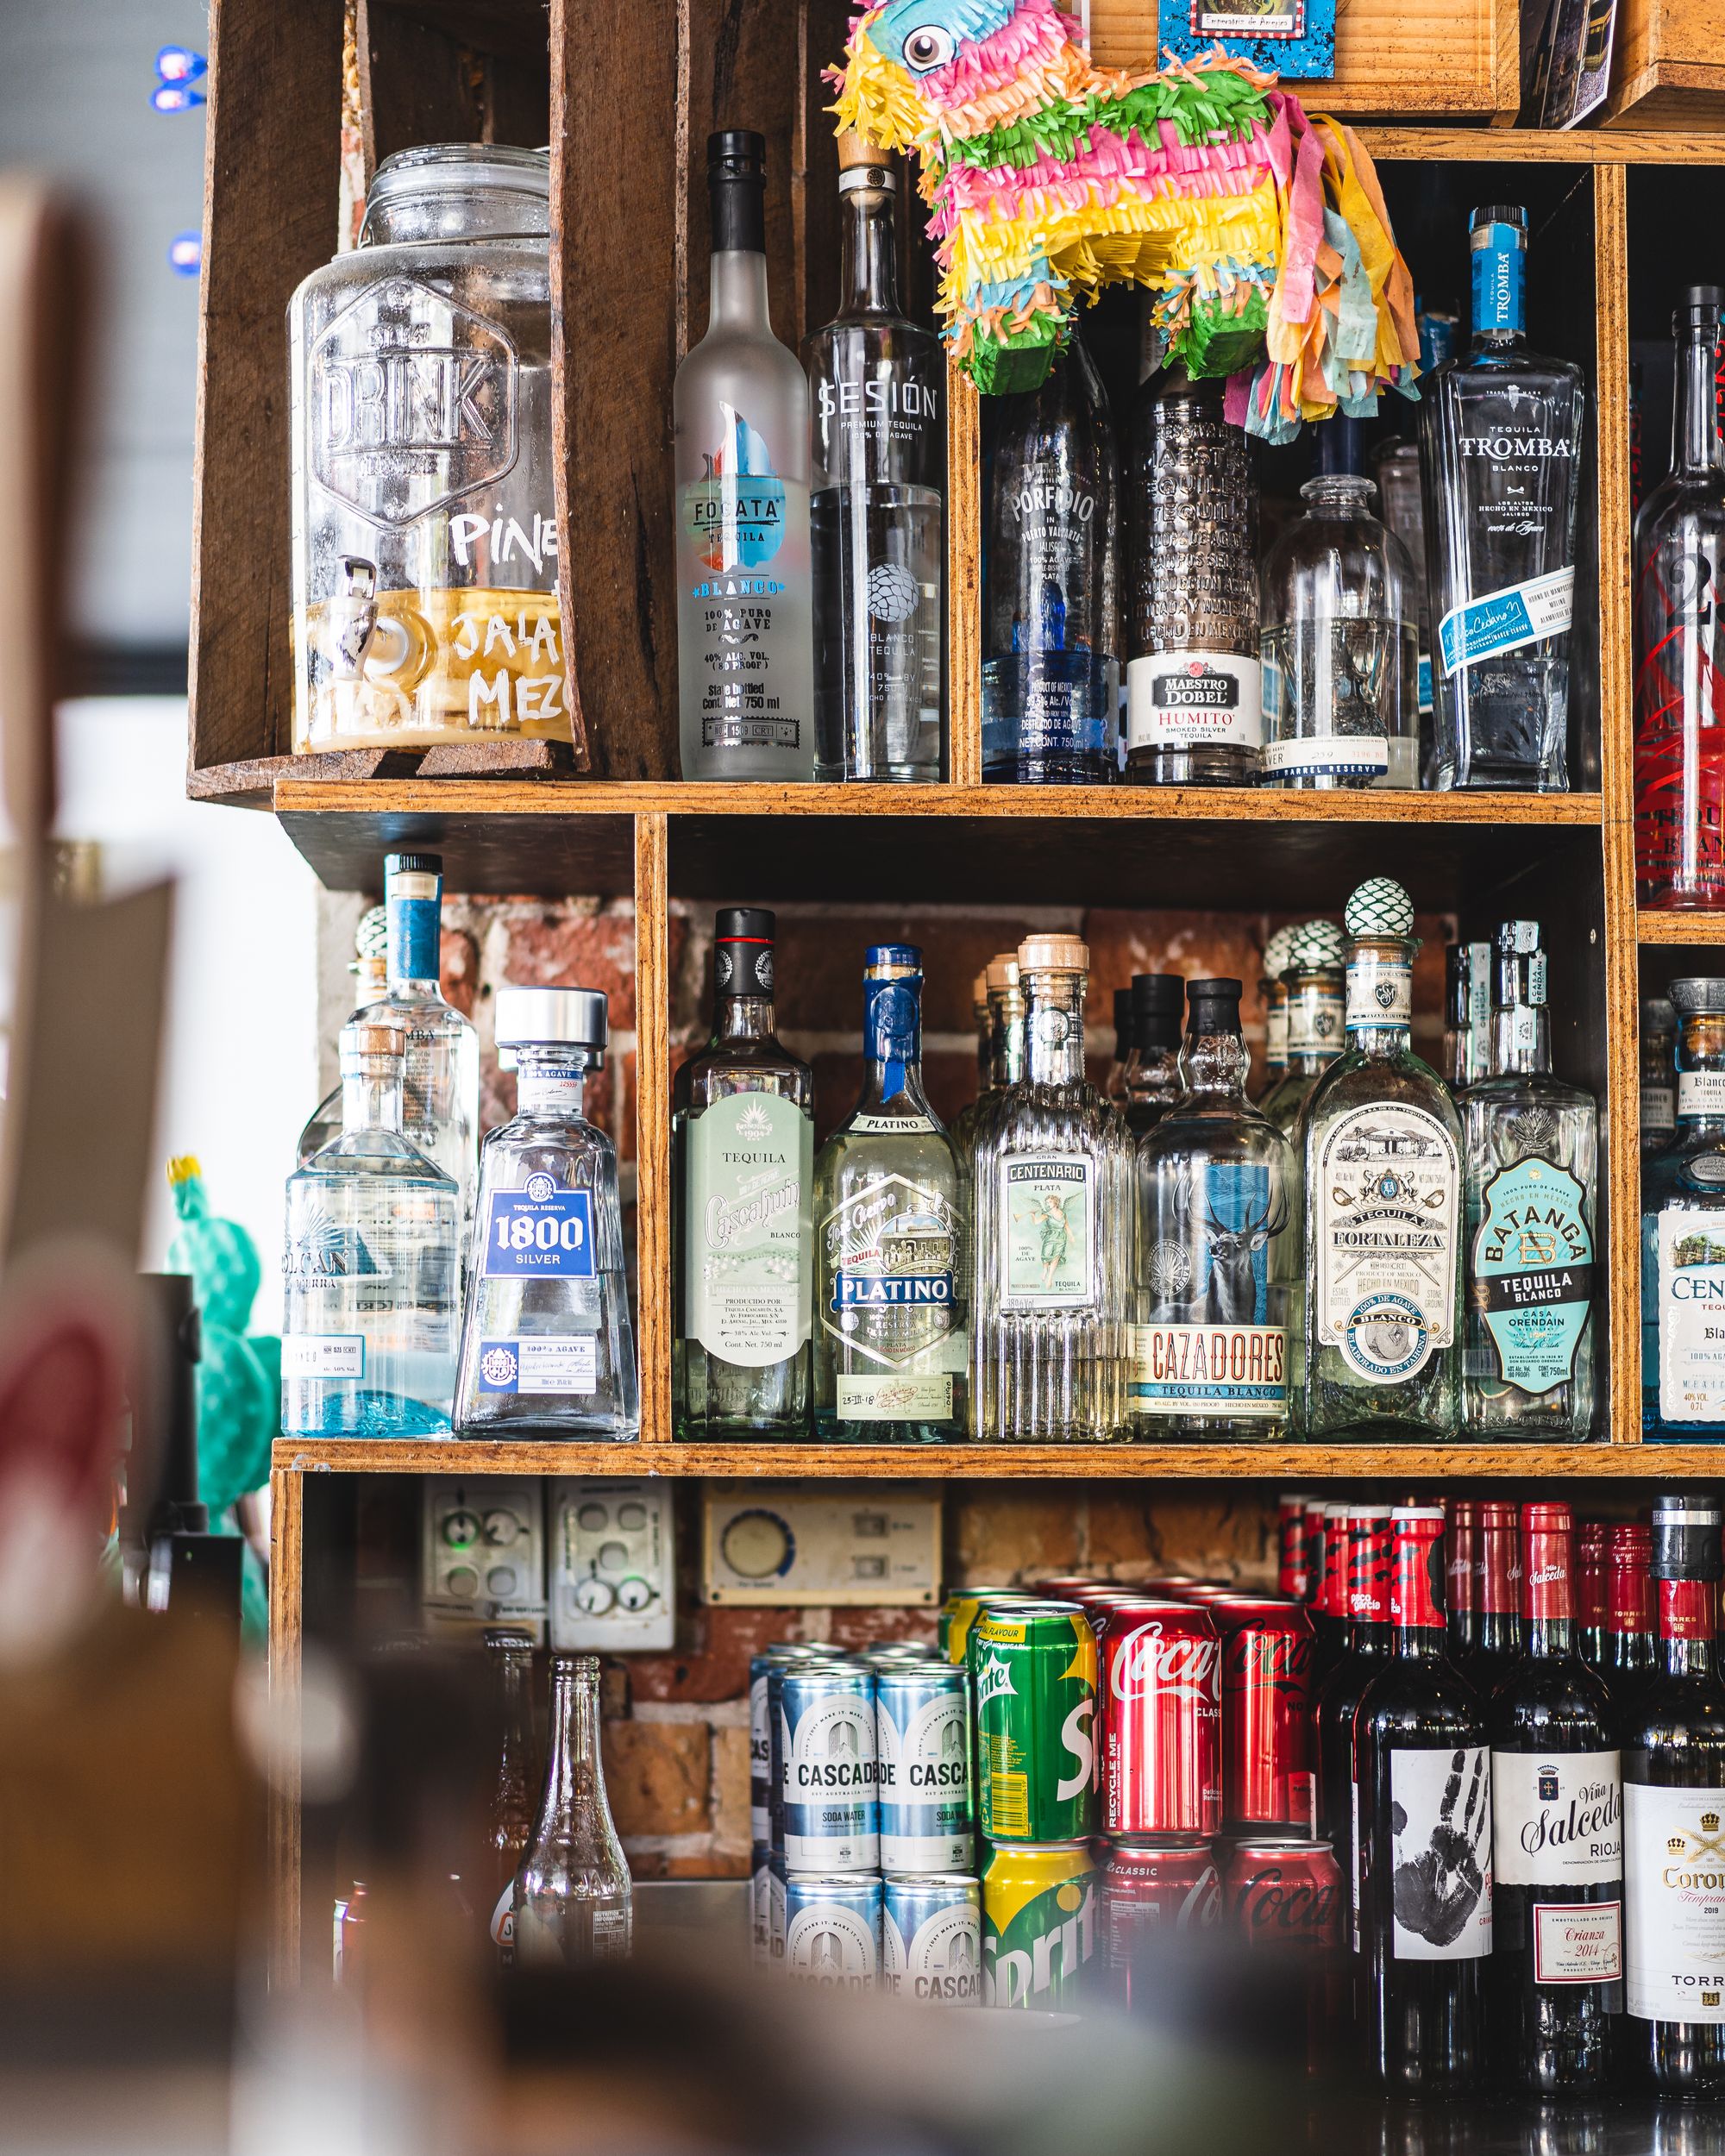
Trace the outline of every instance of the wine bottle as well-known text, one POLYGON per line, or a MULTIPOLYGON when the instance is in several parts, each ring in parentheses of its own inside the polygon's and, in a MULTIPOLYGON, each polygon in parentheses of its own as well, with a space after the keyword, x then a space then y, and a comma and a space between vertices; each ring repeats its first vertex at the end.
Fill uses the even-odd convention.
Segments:
POLYGON ((1540 1501, 1521 1507, 1523 1564, 1520 1601, 1527 1654, 1502 1681, 1490 1708, 1494 1868, 1491 2030, 1500 2081, 1516 2094, 1542 2096, 1595 2094, 1609 2081, 1613 2021, 1622 2010, 1622 1765, 1607 1688, 1578 1658, 1576 1639, 1572 1515, 1567 1504, 1540 1501))
POLYGON ((1349 1895, 1351 1952, 1358 1955, 1358 1876, 1353 1833, 1354 1723, 1359 1700, 1390 1654, 1389 1583, 1392 1549, 1390 1507, 1369 1503, 1349 1507, 1346 1554, 1350 1628, 1348 1648, 1320 1686, 1314 1713, 1320 1782, 1320 1833, 1331 1840, 1349 1895))
POLYGON ((1346 1502, 1328 1502, 1323 1505, 1325 1563, 1310 1610, 1316 1642, 1317 1659, 1320 1672, 1327 1672, 1341 1660, 1349 1643, 1350 1545, 1349 1534, 1350 1507, 1346 1502))
POLYGON ((1471 1499, 1452 1499, 1446 1502, 1446 1526, 1444 1542, 1446 1566, 1446 1623, 1449 1653, 1458 1668, 1461 1668, 1480 1643, 1477 1601, 1478 1581, 1478 1501, 1471 1499))
POLYGON ((1585 1520, 1577 1524, 1575 1537, 1575 1593, 1578 1649, 1583 1662, 1591 1668, 1601 1670, 1604 1656, 1607 1618, 1606 1550, 1606 1522, 1585 1520))
POLYGON ((1520 1662, 1522 1655, 1521 1604, 1522 1564, 1516 1506, 1503 1501, 1481 1501, 1477 1507, 1477 1525, 1475 1557, 1474 1638, 1467 1654, 1457 1658, 1458 1664, 1482 1697, 1487 1701, 1520 1662))
POLYGON ((1607 1534, 1605 1577, 1606 1612, 1598 1668, 1620 1709, 1627 1707, 1634 1693, 1651 1676, 1657 1660, 1657 1617, 1651 1567, 1652 1534, 1647 1525, 1637 1521, 1611 1523, 1607 1534))
POLYGON ((1720 1507, 1686 1493, 1656 1498, 1652 1526, 1652 1571, 1658 1595, 1659 1652, 1655 1672, 1635 1695, 1623 1728, 1627 2015, 1620 2040, 1629 2076, 1660 2097, 1709 2102, 1725 2097, 1725 1692, 1716 1651, 1717 1587, 1722 1568, 1720 1507))
POLYGON ((1490 1769, 1484 1711, 1476 1691, 1448 1659, 1441 1607, 1443 1511, 1438 1507, 1408 1506, 1392 1513, 1391 1657, 1366 1689, 1355 1717, 1357 1829, 1368 2071, 1382 2091, 1407 2096, 1447 2097, 1477 2090, 1482 2071, 1486 1969, 1493 1929, 1490 1769))

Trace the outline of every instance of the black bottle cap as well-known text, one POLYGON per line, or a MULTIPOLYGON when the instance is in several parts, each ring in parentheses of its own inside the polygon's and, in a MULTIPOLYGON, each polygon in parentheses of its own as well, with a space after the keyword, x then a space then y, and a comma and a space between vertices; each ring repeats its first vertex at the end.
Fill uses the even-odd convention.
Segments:
POLYGON ((1175 975, 1134 975, 1131 985, 1134 1038, 1140 1051, 1178 1047, 1186 994, 1184 977, 1175 975))
POLYGON ((1358 419, 1343 414, 1320 423, 1315 428, 1318 474, 1327 476, 1364 475, 1364 465, 1362 446, 1362 423, 1358 419))
POLYGON ((1471 212, 1469 229, 1471 235, 1490 225, 1508 225, 1519 233, 1525 247, 1527 225, 1527 210, 1521 205, 1494 204, 1477 207, 1471 212))
POLYGON ((385 861, 386 874, 428 874, 442 876, 443 869, 442 856, 435 853, 404 852, 386 855, 385 861))
POLYGON ((1686 328, 1717 328, 1725 305, 1725 290, 1718 286, 1697 285, 1685 288, 1672 318, 1673 331, 1680 333, 1686 328))
POLYGON ((1115 988, 1113 996, 1113 1010, 1116 1039, 1116 1055, 1118 1060, 1123 1060, 1132 1044, 1133 1029, 1132 992, 1130 987, 1115 988))
POLYGON ((715 987, 718 996, 735 998, 773 995, 775 915, 768 909, 740 907, 719 910, 715 923, 715 987))
POLYGON ((736 251, 764 252, 764 189, 766 144, 763 135, 751 130, 720 130, 710 135, 708 144, 708 176, 712 223, 711 245, 714 252, 736 251))
POLYGON ((1722 1512, 1719 1501, 1686 1491, 1664 1492, 1654 1497, 1653 1510, 1651 1571, 1654 1578, 1718 1581, 1725 1569, 1722 1557, 1722 1512))
POLYGON ((1239 1034, 1239 1006, 1244 986, 1239 979, 1215 978, 1189 981, 1187 985, 1189 1008, 1188 1031, 1194 1035, 1239 1034))

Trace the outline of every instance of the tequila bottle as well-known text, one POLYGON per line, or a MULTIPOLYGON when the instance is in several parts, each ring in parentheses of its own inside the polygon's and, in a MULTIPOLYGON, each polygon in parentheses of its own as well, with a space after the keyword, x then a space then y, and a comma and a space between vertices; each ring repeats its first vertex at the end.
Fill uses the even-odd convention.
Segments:
POLYGON ((1088 952, 1076 937, 1050 933, 1031 937, 1019 949, 1019 975, 1026 999, 1026 1075, 1007 1090, 978 1138, 974 1181, 974 1381, 976 1433, 986 1439, 1105 1441, 1115 1434, 1125 1416, 1132 1240, 1131 1139, 1123 1118, 1085 1078, 1083 1016, 1088 952))
POLYGON ((1578 475, 1584 398, 1581 370, 1571 362, 1532 354, 1523 335, 1527 213, 1516 205, 1476 208, 1470 222, 1474 339, 1468 350, 1441 365, 1422 387, 1421 441, 1430 605, 1433 621, 1435 782, 1440 788, 1494 787, 1565 791, 1578 475))
POLYGON ((995 1114, 1007 1089, 1021 1081, 1025 1073, 1024 1000, 1016 953, 1007 953, 992 959, 985 972, 989 1016, 989 1057, 988 1082, 955 1134, 968 1187, 973 1173, 977 1145, 989 1119, 995 1114))
POLYGON ((1288 1325, 1289 1294, 1300 1270, 1294 1155, 1288 1139, 1245 1095, 1248 1056, 1239 1031, 1240 981, 1214 978, 1189 983, 1189 1025, 1181 1063, 1185 1096, 1137 1146, 1137 1271, 1131 1410, 1137 1435, 1245 1441, 1271 1439, 1286 1432, 1289 1409, 1288 1325))
POLYGON ((456 1397, 456 1427, 462 1436, 634 1437, 640 1426, 635 1349, 626 1292, 615 1147, 583 1113, 586 1074, 604 1068, 608 1007, 605 994, 574 987, 504 988, 495 995, 497 1044, 518 1056, 518 1113, 486 1137, 481 1159, 477 1228, 469 1272, 456 1397))
POLYGON ((350 1024, 340 1035, 345 1119, 342 1132, 287 1181, 284 1270, 285 1305, 282 1344, 281 1427, 285 1436, 416 1437, 448 1433, 457 1345, 460 1201, 455 1182, 402 1134, 403 1035, 383 1025, 350 1024))
POLYGON ((888 944, 869 950, 864 971, 864 1082, 858 1106, 824 1144, 815 1166, 816 1309, 814 1412, 818 1436, 828 1441, 937 1441, 963 1434, 968 1353, 965 1196, 953 1144, 925 1100, 920 1074, 922 955, 915 946, 888 944))
MULTIPOLYGON (((349 1022, 356 1022, 387 993, 386 908, 374 906, 361 917, 355 932, 356 956, 349 969, 356 976, 357 1000, 349 1022)), ((302 1130, 297 1150, 297 1163, 302 1165, 340 1132, 342 1126, 342 1086, 340 1079, 318 1106, 302 1130)))
POLYGON ((1264 1114, 1281 1131, 1292 1137, 1303 1103, 1344 1049, 1346 943, 1341 931, 1332 922, 1315 920, 1289 932, 1283 981, 1287 1000, 1287 1070, 1260 1101, 1264 1114))
POLYGON ((1454 1096, 1489 1075, 1490 1069, 1492 948, 1488 943, 1479 941, 1446 945, 1444 1074, 1454 1096))
POLYGON ((765 143, 761 135, 742 130, 715 133, 707 143, 712 241, 709 328, 678 368, 674 393, 681 774, 686 780, 805 780, 812 778, 815 757, 809 504, 810 446, 807 381, 797 358, 774 337, 768 314, 763 211, 765 143))
POLYGON ((840 137, 841 306, 835 321, 809 338, 806 349, 813 429, 812 538, 814 591, 816 777, 827 780, 938 780, 941 769, 944 596, 943 357, 938 336, 904 317, 899 307, 894 216, 897 178, 875 153, 849 135, 840 137))
POLYGON ((1117 1106, 1124 1106, 1126 1071, 1132 1051, 1132 1018, 1130 985, 1114 989, 1113 995, 1113 1013, 1115 1049, 1101 1088, 1104 1098, 1117 1106))
POLYGON ((1676 1131, 1670 1146, 1643 1163, 1641 1232, 1643 1436, 1648 1438, 1719 1443, 1725 1435, 1725 1356, 1716 1313, 1725 1307, 1725 977, 1685 977, 1672 981, 1669 993, 1682 1026, 1677 1053, 1676 1131))
POLYGON ((1406 891, 1390 878, 1373 878, 1358 888, 1347 904, 1346 1051, 1317 1082, 1296 1129, 1303 1163, 1307 1275, 1304 1434, 1312 1440, 1402 1431, 1446 1438, 1455 1435, 1459 1406, 1460 1127, 1447 1087, 1410 1049, 1414 908, 1406 891))
POLYGON ((987 968, 976 975, 973 983, 973 1017, 976 1030, 977 1083, 974 1097, 961 1108, 948 1132, 967 1183, 975 1121, 990 1089, 993 1055, 992 1023, 988 1005, 987 968))
POLYGON ((1491 1073, 1463 1095, 1467 1265, 1464 1361, 1465 1427, 1472 1432, 1551 1439, 1584 1438, 1591 1433, 1595 1384, 1594 1273, 1597 1110, 1592 1095, 1552 1075, 1546 960, 1537 922, 1504 922, 1496 937, 1491 1073))
POLYGON ((1265 1098, 1280 1082, 1287 1070, 1288 993, 1285 974, 1292 929, 1290 925, 1272 932, 1265 943, 1263 973, 1258 984, 1265 1014, 1264 1077, 1258 1098, 1265 1098))
POLYGON ((599 1657, 555 1653, 550 1658, 550 1748, 544 1787, 533 1832, 515 1879, 512 1921, 514 1959, 524 1967, 558 1969, 628 1957, 632 1939, 632 1884, 606 1799, 599 1747, 599 1657))
POLYGON ((677 1435, 687 1439, 800 1438, 807 1435, 812 1257, 812 1075, 775 1037, 773 1006, 775 916, 762 908, 722 910, 715 924, 715 1028, 709 1045, 676 1074, 672 1125, 674 1218, 673 1388, 677 1435))
POLYGON ((1132 1043, 1124 1077, 1124 1109, 1128 1127, 1135 1138, 1152 1129, 1182 1099, 1183 1088, 1179 1061, 1185 993, 1184 978, 1175 975, 1138 975, 1132 979, 1132 1043))
POLYGON ((1675 1011, 1667 997, 1643 998, 1640 1006, 1640 1141, 1643 1159, 1665 1149, 1672 1141, 1675 1127, 1675 1053, 1678 1029, 1675 1011))

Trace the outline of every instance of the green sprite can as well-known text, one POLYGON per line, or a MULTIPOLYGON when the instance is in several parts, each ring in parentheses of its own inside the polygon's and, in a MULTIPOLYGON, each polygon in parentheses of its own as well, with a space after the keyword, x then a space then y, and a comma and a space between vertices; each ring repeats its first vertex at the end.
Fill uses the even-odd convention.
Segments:
POLYGON ((1082 1842, 1057 1846, 1007 1846, 992 1851, 982 1877, 982 2002, 999 2007, 1072 2010, 1088 1994, 1100 1933, 1096 1874, 1089 1846, 1082 1842))
POLYGON ((982 1608, 1022 1602, 1039 1604, 1043 1599, 1029 1590, 1011 1588, 980 1587, 957 1589, 945 1596, 938 1618, 938 1642, 940 1651, 950 1664, 966 1664, 970 1630, 982 1608))
POLYGON ((968 1651, 976 1731, 978 1825, 989 1842, 1044 1845, 1076 1841, 1097 1831, 1099 1758, 1095 1721, 1097 1703, 1098 1653, 1095 1631, 1079 1604, 1043 1599, 982 1608, 969 1628, 968 1651))

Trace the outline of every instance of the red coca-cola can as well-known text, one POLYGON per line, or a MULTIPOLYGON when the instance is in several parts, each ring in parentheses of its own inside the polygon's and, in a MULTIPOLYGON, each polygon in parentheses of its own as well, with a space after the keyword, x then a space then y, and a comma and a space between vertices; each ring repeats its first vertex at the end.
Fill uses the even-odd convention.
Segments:
POLYGON ((1216 1626, 1208 1610, 1166 1599, 1112 1605, 1100 1640, 1104 1748, 1103 1827, 1109 1834, 1209 1837, 1221 1819, 1221 1645, 1216 1626))
POLYGON ((1229 1830, 1279 1827, 1313 1835, 1316 1830, 1316 1776, 1314 1759, 1313 1700, 1316 1671, 1315 1639, 1306 1609, 1274 1598, 1237 1596, 1211 1607, 1222 1638, 1222 1727, 1223 1812, 1229 1830))
POLYGON ((1105 1588, 1107 1583, 1097 1581, 1092 1575, 1048 1579, 1036 1582, 1028 1592, 1057 1600, 1081 1600, 1087 1595, 1105 1588))
POLYGON ((1223 1888, 1211 1844, 1198 1836, 1156 1840, 1131 1837, 1109 1837, 1102 1843, 1101 1883, 1104 1950, 1107 1969, 1120 1979, 1112 1988, 1129 1997, 1132 1964, 1143 1943, 1153 1935, 1208 1929, 1220 1923, 1223 1888))
POLYGON ((1341 1871, 1328 1842, 1256 1838, 1235 1844, 1227 1857, 1222 1884, 1226 1917, 1250 1946, 1284 1948, 1318 1957, 1340 1956, 1344 1936, 1345 1896, 1341 1871))

